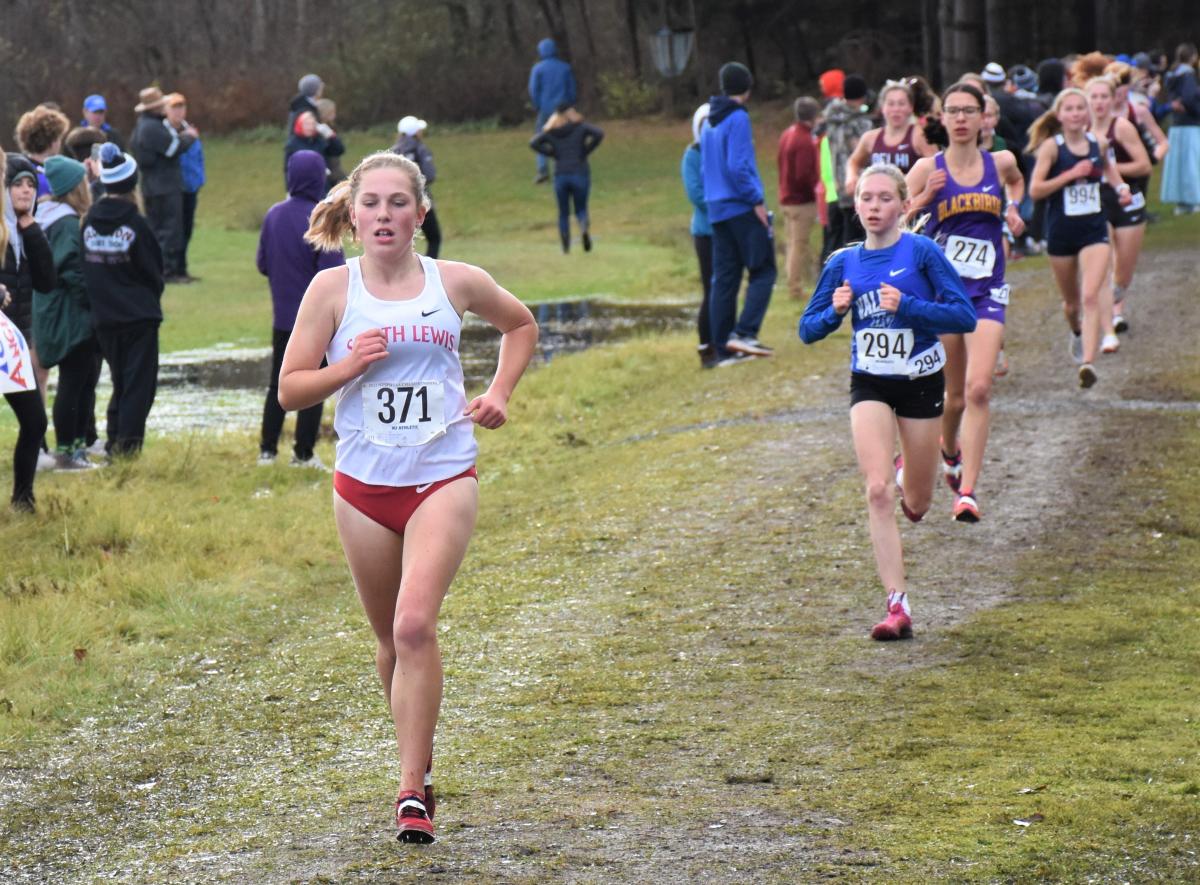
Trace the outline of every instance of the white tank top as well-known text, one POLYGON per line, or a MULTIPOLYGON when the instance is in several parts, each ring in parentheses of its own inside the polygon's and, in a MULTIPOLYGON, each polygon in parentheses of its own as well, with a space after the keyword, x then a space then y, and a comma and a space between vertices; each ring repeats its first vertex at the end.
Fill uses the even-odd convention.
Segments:
POLYGON ((452 477, 474 465, 477 451, 471 418, 463 415, 466 401, 462 368, 458 353, 462 321, 446 294, 436 262, 419 254, 426 282, 419 296, 404 300, 382 300, 369 293, 363 283, 359 257, 349 259, 346 305, 342 321, 327 349, 326 358, 331 365, 347 357, 355 334, 374 328, 382 328, 388 343, 388 358, 372 364, 364 374, 344 385, 337 393, 334 427, 338 437, 335 469, 367 484, 399 487, 421 485, 452 477))

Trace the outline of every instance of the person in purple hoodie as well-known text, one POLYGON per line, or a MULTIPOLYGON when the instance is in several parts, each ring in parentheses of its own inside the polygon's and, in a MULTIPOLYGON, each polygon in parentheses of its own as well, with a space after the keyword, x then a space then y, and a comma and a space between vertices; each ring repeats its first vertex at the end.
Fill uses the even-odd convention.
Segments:
MULTIPOLYGON (((345 264, 343 251, 317 251, 303 240, 312 211, 326 192, 326 163, 324 157, 315 151, 301 150, 288 157, 286 176, 289 198, 271 207, 264 219, 257 254, 257 268, 268 278, 273 304, 273 360, 264 408, 258 465, 269 466, 275 463, 278 444, 286 414, 278 401, 278 380, 284 354, 294 326, 300 302, 312 279, 320 270, 345 264)), ((326 468, 313 451, 320 426, 323 404, 319 403, 297 413, 292 466, 326 468)))

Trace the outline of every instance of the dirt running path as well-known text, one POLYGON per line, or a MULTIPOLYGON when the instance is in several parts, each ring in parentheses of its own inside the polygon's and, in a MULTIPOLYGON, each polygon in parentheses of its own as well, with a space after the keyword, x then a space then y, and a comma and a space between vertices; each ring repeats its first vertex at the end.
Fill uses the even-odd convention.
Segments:
MULTIPOLYGON (((387 810, 361 782, 391 750, 367 664, 330 659, 326 636, 358 621, 352 602, 314 617, 309 637, 296 636, 250 673, 195 662, 196 678, 166 691, 119 726, 82 725, 41 758, 18 761, 0 773, 4 882, 240 882, 547 881, 794 881, 819 875, 852 876, 882 859, 843 846, 838 833, 854 824, 835 807, 813 807, 793 770, 813 771, 842 751, 818 717, 806 716, 805 698, 844 694, 849 704, 886 652, 863 639, 879 612, 870 563, 862 562, 865 532, 846 419, 844 360, 839 352, 835 365, 815 381, 816 405, 713 427, 701 423, 670 427, 619 446, 654 446, 658 456, 684 458, 698 446, 730 452, 726 470, 663 493, 658 508, 614 505, 612 519, 589 536, 602 562, 588 583, 536 598, 459 650, 484 663, 449 675, 448 702, 438 765, 456 771, 441 812, 440 842, 423 851, 400 848, 386 837, 387 810), (147 770, 144 760, 174 726, 158 717, 164 709, 176 723, 229 710, 230 728, 216 746, 195 747, 147 770), (292 693, 290 659, 333 674, 334 689, 314 690, 313 705, 336 702, 336 716, 273 710, 280 696, 292 693), (571 745, 540 746, 534 729, 540 716, 554 717, 554 694, 528 694, 554 679, 566 690, 595 694, 562 701, 579 726, 571 745), (530 729, 521 772, 502 751, 482 758, 470 752, 472 734, 530 729), (694 564, 694 583, 657 588, 658 569, 671 557, 694 564), (594 666, 623 698, 615 700, 577 673, 594 666), (292 752, 291 742, 314 736, 329 749, 315 757, 292 752), (212 772, 211 754, 228 761, 212 772), (207 775, 189 772, 203 758, 207 775)), ((1010 578, 1016 558, 1049 533, 1080 532, 1081 518, 1104 514, 1105 477, 1078 470, 1106 446, 1125 445, 1131 421, 1151 429, 1157 413, 1196 408, 1164 398, 1163 372, 1181 360, 1194 360, 1200 313, 1194 309, 1195 256, 1179 250, 1145 255, 1123 352, 1100 362, 1101 383, 1090 392, 1077 391, 1059 310, 1050 297, 1022 301, 1022 292, 1045 284, 1049 269, 1014 268, 1015 307, 1009 345, 1013 373, 998 383, 993 434, 980 492, 986 523, 972 528, 952 523, 944 487, 924 525, 903 528, 918 638, 886 658, 889 667, 937 666, 921 647, 948 627, 1022 591, 1010 578)))

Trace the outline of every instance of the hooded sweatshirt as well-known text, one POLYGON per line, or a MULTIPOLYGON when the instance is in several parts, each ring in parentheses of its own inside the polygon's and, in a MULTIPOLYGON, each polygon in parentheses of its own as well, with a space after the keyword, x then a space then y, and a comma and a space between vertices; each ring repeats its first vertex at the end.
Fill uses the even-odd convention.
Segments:
POLYGON ((146 219, 139 214, 134 203, 123 197, 105 196, 90 209, 85 219, 82 236, 83 242, 84 272, 94 325, 101 330, 138 323, 163 321, 160 301, 163 289, 162 254, 157 240, 146 219))
MULTIPOLYGON (((837 204, 843 208, 853 206, 853 193, 845 191, 846 165, 862 135, 872 127, 871 118, 857 101, 850 103, 843 99, 834 99, 827 107, 825 113, 825 140, 828 145, 836 187, 837 204)), ((828 201, 833 203, 832 194, 827 194, 828 201)))
POLYGON ((341 250, 326 252, 316 250, 303 240, 312 212, 325 190, 325 159, 315 151, 301 150, 289 157, 287 169, 288 199, 274 205, 267 213, 262 226, 256 260, 259 271, 268 278, 273 304, 273 328, 282 331, 292 331, 301 299, 313 278, 320 270, 343 265, 345 261, 341 250))
POLYGON ((32 340, 32 310, 34 289, 45 290, 54 288, 57 282, 52 251, 44 232, 36 222, 21 230, 17 223, 9 201, 5 201, 6 208, 12 217, 1 222, 9 227, 9 242, 0 267, 0 283, 7 288, 13 301, 3 311, 28 340, 32 340))
POLYGON ((53 253, 58 284, 52 290, 35 290, 33 304, 33 330, 40 362, 47 368, 55 366, 80 344, 91 339, 93 332, 82 258, 82 234, 79 216, 73 208, 65 203, 50 199, 38 204, 36 218, 45 232, 53 253))
POLYGON ((549 114, 562 104, 574 104, 576 100, 576 82, 570 65, 557 57, 556 43, 547 37, 538 43, 538 53, 541 60, 534 65, 531 71, 528 87, 529 95, 540 114, 549 114))
POLYGON ((704 190, 710 222, 714 224, 751 211, 764 201, 764 189, 757 169, 749 115, 743 105, 726 96, 714 96, 709 101, 710 109, 708 124, 701 132, 701 162, 704 190))

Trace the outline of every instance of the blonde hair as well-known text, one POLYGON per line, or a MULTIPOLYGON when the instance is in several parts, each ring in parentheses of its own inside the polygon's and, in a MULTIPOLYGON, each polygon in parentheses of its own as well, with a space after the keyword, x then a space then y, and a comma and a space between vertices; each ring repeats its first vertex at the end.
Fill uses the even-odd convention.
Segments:
POLYGON ((1108 87, 1111 95, 1115 98, 1116 88, 1116 84, 1113 78, 1107 75, 1101 75, 1089 79, 1083 88, 1085 92, 1090 91, 1091 87, 1095 85, 1103 85, 1108 87))
POLYGON ((887 97, 891 92, 900 91, 904 93, 908 100, 910 107, 915 105, 913 89, 910 86, 902 81, 896 81, 888 80, 878 94, 877 107, 882 110, 887 97))
MULTIPOLYGON (((0 187, 0 264, 3 264, 6 260, 7 249, 9 244, 10 233, 7 223, 4 219, 4 209, 8 198, 7 187, 0 187)), ((3 149, 0 147, 0 168, 6 167, 6 155, 3 149)))
POLYGON ((545 132, 565 126, 572 123, 579 123, 583 121, 583 116, 573 107, 569 107, 560 111, 556 110, 547 120, 543 127, 542 131, 545 132))
POLYGON ((341 248, 343 239, 346 235, 354 232, 350 211, 359 191, 364 174, 379 169, 398 169, 407 175, 411 181, 417 202, 426 211, 432 205, 425 189, 425 178, 417 164, 406 157, 387 151, 381 151, 369 155, 360 162, 345 180, 333 188, 322 202, 318 203, 311 213, 308 229, 304 235, 304 241, 323 251, 334 251, 341 248))
POLYGON ((1104 75, 1112 79, 1115 87, 1131 85, 1133 78, 1133 70, 1131 66, 1123 62, 1117 61, 1113 61, 1106 66, 1104 70, 1104 75))
POLYGON ((1068 87, 1057 94, 1051 107, 1031 124, 1027 131, 1029 136, 1029 142, 1025 151, 1032 154, 1043 141, 1060 133, 1062 129, 1061 123, 1057 116, 1065 99, 1071 95, 1080 97, 1089 108, 1086 93, 1078 87, 1068 87))
POLYGON ((900 200, 904 201, 908 199, 908 190, 904 173, 897 166, 887 163, 876 163, 865 169, 860 175, 856 185, 854 197, 857 202, 864 181, 871 175, 881 174, 890 178, 896 186, 900 200))
POLYGON ((73 209, 80 218, 80 224, 83 225, 83 218, 91 207, 92 201, 90 184, 85 175, 71 191, 55 199, 73 209))

